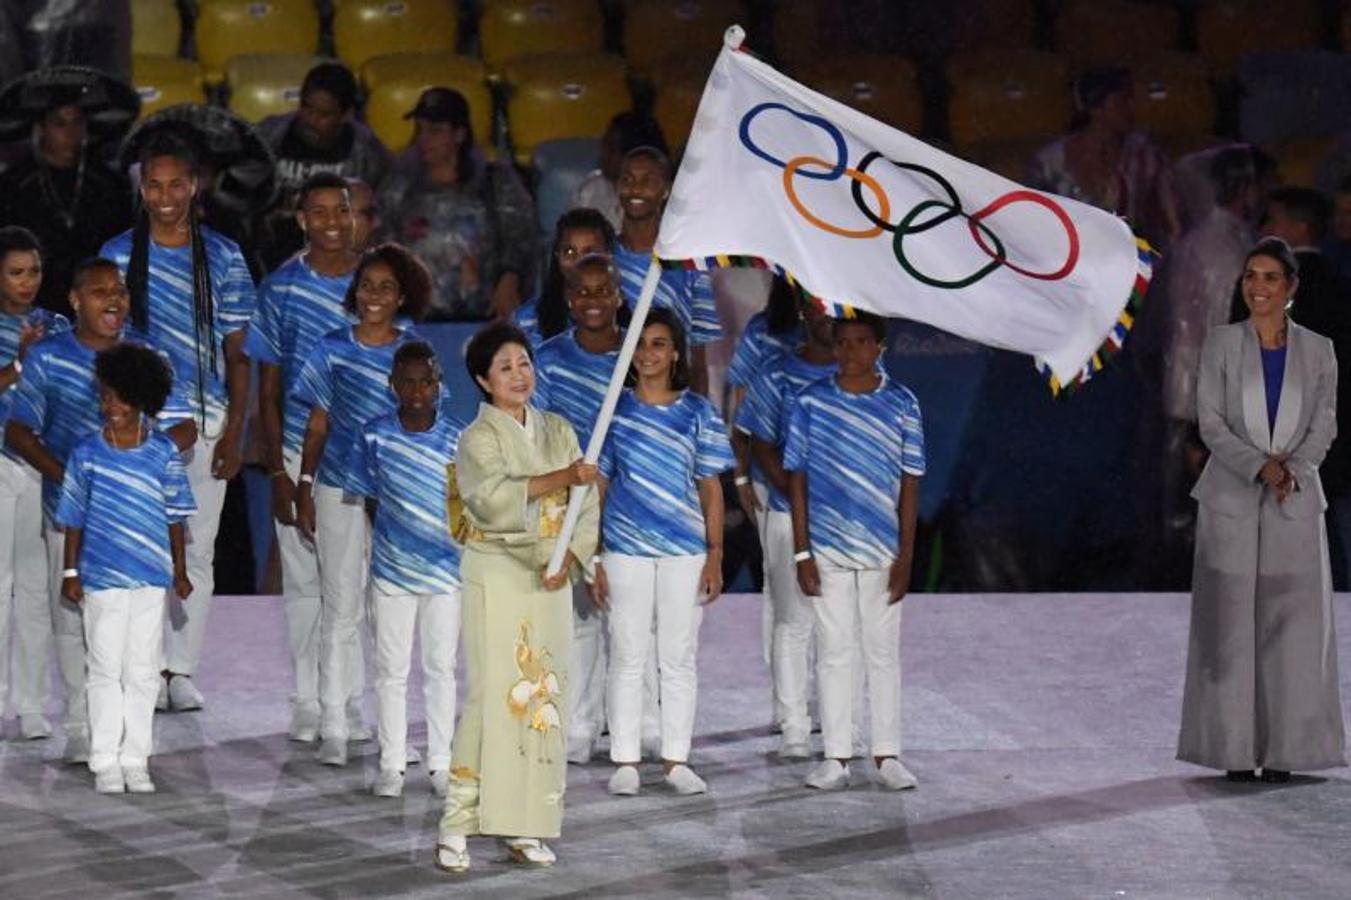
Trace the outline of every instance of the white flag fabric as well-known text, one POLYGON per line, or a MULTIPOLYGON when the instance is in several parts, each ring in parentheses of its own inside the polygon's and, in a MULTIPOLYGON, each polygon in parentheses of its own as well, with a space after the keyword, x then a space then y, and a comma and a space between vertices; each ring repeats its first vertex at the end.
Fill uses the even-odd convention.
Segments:
POLYGON ((666 267, 758 266, 777 270, 839 315, 851 308, 921 321, 971 340, 1033 356, 1055 390, 1089 378, 1107 353, 1120 348, 1131 325, 1133 305, 1143 297, 1151 272, 1150 251, 1121 218, 1081 202, 1029 189, 933 147, 801 85, 740 49, 740 29, 733 28, 709 76, 653 251, 666 267))

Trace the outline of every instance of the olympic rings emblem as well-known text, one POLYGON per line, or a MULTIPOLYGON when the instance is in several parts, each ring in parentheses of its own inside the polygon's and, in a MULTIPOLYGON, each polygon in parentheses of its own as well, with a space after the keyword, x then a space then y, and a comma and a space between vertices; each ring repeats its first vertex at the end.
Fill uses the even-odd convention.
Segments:
POLYGON ((750 109, 741 119, 738 136, 749 153, 783 170, 783 192, 796 212, 811 225, 830 234, 849 239, 871 239, 889 232, 895 257, 904 271, 917 281, 936 288, 958 290, 977 283, 1002 266, 1025 277, 1051 282, 1066 278, 1077 266, 1081 244, 1076 227, 1061 205, 1043 194, 1024 189, 1007 192, 972 214, 965 211, 954 187, 942 175, 922 165, 888 159, 876 151, 869 152, 851 168, 843 134, 828 119, 775 102, 764 102, 750 109), (1036 271, 1010 261, 1004 243, 985 220, 1015 203, 1031 203, 1048 210, 1064 230, 1069 244, 1063 264, 1051 271, 1036 271), (952 279, 937 278, 918 269, 906 253, 905 241, 959 217, 964 218, 974 243, 991 260, 967 275, 952 279), (769 110, 779 110, 823 131, 835 146, 835 162, 808 153, 781 160, 760 147, 751 136, 751 125, 757 116, 769 110), (847 176, 853 201, 869 227, 855 227, 829 222, 812 212, 803 202, 794 185, 797 176, 830 183, 847 176), (943 199, 923 200, 908 211, 893 225, 891 202, 881 183, 867 171, 879 158, 902 170, 931 181, 943 199), (872 198, 872 206, 864 196, 865 188, 872 198))

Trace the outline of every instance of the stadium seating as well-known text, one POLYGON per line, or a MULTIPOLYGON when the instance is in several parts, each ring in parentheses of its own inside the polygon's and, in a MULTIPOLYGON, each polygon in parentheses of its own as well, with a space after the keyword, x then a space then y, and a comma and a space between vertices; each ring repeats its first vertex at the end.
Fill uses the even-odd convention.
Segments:
POLYGON ((183 103, 205 103, 207 99, 202 73, 196 62, 171 56, 151 55, 134 55, 132 61, 132 83, 141 98, 140 118, 144 118, 166 107, 183 103))
POLYGON ((226 71, 230 110, 248 121, 255 122, 272 115, 294 111, 299 105, 301 85, 307 72, 321 60, 316 56, 301 54, 258 53, 238 55, 230 59, 226 71))
POLYGON ((1205 0, 1196 12, 1197 43, 1199 51, 1218 76, 1228 76, 1233 74, 1238 58, 1246 53, 1299 49, 1316 49, 1320 43, 1320 10, 1318 0, 1283 0, 1279 3, 1269 3, 1264 0, 1205 0))
POLYGON ((818 91, 883 122, 916 135, 923 130, 923 99, 918 86, 916 66, 906 58, 876 54, 853 54, 846 58, 832 57, 798 65, 788 70, 792 76, 818 91))
POLYGON ((816 57, 820 52, 822 23, 824 19, 822 3, 818 0, 798 0, 792 3, 779 3, 774 10, 772 24, 772 38, 774 54, 781 65, 789 66, 796 62, 804 62, 816 57))
POLYGON ((958 148, 967 148, 980 143, 1030 139, 1048 140, 1066 129, 1071 109, 1068 64, 1062 56, 1048 52, 1025 50, 980 50, 954 55, 948 62, 946 73, 950 91, 949 122, 952 140, 958 148))
POLYGON ((691 56, 687 57, 669 57, 654 64, 648 71, 648 79, 654 91, 653 115, 659 124, 670 148, 675 152, 686 143, 715 56, 691 56))
POLYGON ((951 46, 955 51, 964 52, 979 49, 1029 49, 1035 46, 1036 19, 1036 0, 1000 0, 996 3, 985 0, 950 0, 949 22, 951 46))
POLYGON ((354 71, 360 71, 366 61, 380 55, 401 52, 455 51, 457 45, 459 17, 454 0, 339 0, 333 19, 333 35, 337 56, 354 71))
POLYGON ((182 24, 176 0, 133 0, 131 5, 132 27, 132 51, 133 55, 176 56, 181 48, 182 24))
POLYGON ((312 54, 317 51, 319 38, 319 16, 312 0, 200 0, 194 31, 198 55, 209 83, 223 81, 227 65, 232 57, 243 54, 282 53, 291 54, 312 54))
POLYGON ((503 70, 503 79, 508 86, 507 121, 516 160, 521 166, 530 163, 535 145, 547 140, 570 137, 600 137, 613 116, 631 107, 624 60, 610 54, 545 54, 515 59, 503 70))
POLYGON ((604 21, 597 0, 485 0, 479 27, 480 54, 492 77, 497 77, 509 61, 521 56, 560 52, 579 53, 594 53, 602 50, 604 42, 604 21))
POLYGON ((1336 143, 1336 137, 1311 137, 1291 139, 1262 147, 1277 160, 1279 178, 1283 184, 1307 187, 1318 187, 1319 170, 1336 143))
POLYGON ((1319 50, 1252 52, 1239 59, 1237 69, 1239 85, 1239 135, 1245 141, 1263 146, 1288 140, 1328 134, 1345 128, 1351 121, 1351 55, 1319 50))
POLYGON ((536 175, 536 201, 537 219, 542 235, 552 235, 557 219, 569 208, 572 195, 583 179, 598 167, 601 149, 600 140, 593 138, 567 138, 542 142, 535 147, 532 164, 536 175))
POLYGON ((1170 6, 1157 3, 1146 4, 1129 0, 1069 0, 1059 10, 1054 23, 1055 46, 1068 57, 1073 67, 1077 69, 1096 65, 1128 63, 1143 57, 1175 49, 1178 44, 1180 21, 1178 11, 1170 6))
POLYGON ((447 53, 395 53, 371 58, 362 69, 362 80, 367 90, 366 121, 386 146, 396 151, 406 146, 413 136, 413 123, 403 118, 415 105, 420 94, 429 87, 440 86, 454 88, 464 95, 470 104, 472 126, 476 142, 487 151, 492 145, 493 100, 485 82, 487 73, 479 60, 447 53))
POLYGON ((623 41, 625 57, 634 72, 646 73, 654 63, 668 55, 690 53, 702 56, 715 53, 720 49, 726 28, 733 24, 748 25, 745 6, 735 0, 634 0, 625 6, 623 41))
POLYGON ((1208 68, 1204 60, 1192 54, 1163 53, 1133 63, 1135 114, 1138 127, 1154 136, 1159 142, 1172 149, 1192 149, 1186 145, 1208 139, 1215 131, 1216 106, 1208 68))

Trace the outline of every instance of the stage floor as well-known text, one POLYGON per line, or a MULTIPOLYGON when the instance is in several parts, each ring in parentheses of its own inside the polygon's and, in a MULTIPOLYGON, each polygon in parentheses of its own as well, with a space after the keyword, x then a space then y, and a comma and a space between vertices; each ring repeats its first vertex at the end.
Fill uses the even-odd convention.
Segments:
MULTIPOLYGON (((404 798, 384 801, 367 793, 377 765, 375 743, 354 745, 353 762, 343 771, 319 766, 309 749, 286 739, 289 676, 281 605, 276 598, 220 598, 214 610, 200 685, 209 701, 205 711, 156 717, 155 796, 98 797, 87 769, 60 764, 61 741, 21 742, 11 719, 0 747, 0 896, 25 898, 90 896, 431 897, 459 888, 496 896, 991 897, 1339 897, 1351 893, 1351 779, 1343 768, 1281 786, 1241 786, 1173 760, 1187 623, 1185 595, 916 595, 906 601, 903 627, 905 760, 921 781, 917 790, 894 795, 859 781, 848 791, 825 795, 801 787, 810 763, 777 763, 768 729, 768 678, 761 659, 759 597, 727 596, 710 608, 703 627, 700 700, 693 763, 711 786, 705 797, 677 798, 662 787, 656 766, 645 771, 642 796, 622 799, 607 795, 608 762, 570 767, 568 810, 556 868, 531 872, 507 865, 492 843, 473 841, 474 869, 459 878, 435 871, 430 858, 439 809, 419 768, 410 769, 404 798)), ((1351 696, 1351 627, 1342 630, 1343 696, 1351 696)), ((1342 596, 1338 608, 1345 626, 1351 601, 1342 596)))

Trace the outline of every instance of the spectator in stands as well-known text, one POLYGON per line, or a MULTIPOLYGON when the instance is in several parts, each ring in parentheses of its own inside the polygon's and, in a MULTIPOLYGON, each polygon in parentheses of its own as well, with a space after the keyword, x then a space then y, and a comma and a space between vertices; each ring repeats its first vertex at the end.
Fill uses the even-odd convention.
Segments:
POLYGON ((353 218, 353 233, 352 240, 353 250, 358 254, 363 253, 379 242, 379 238, 383 227, 376 194, 370 184, 358 178, 348 178, 351 213, 353 218))
POLYGON ((1074 112, 1068 133, 1040 149, 1033 158, 1028 183, 1034 187, 1077 199, 1125 217, 1137 231, 1141 232, 1157 247, 1168 246, 1182 231, 1167 156, 1142 133, 1134 129, 1133 81, 1128 69, 1108 66, 1087 71, 1074 84, 1074 112))
POLYGON ((337 62, 325 62, 309 70, 302 84, 298 111, 270 117, 258 125, 260 135, 277 155, 278 201, 267 218, 263 255, 267 269, 271 271, 304 246, 304 237, 295 221, 299 191, 309 177, 320 172, 329 172, 350 178, 359 178, 376 187, 390 166, 390 155, 371 130, 354 118, 357 105, 357 84, 352 72, 337 62))
POLYGON ((1351 279, 1351 176, 1347 176, 1338 186, 1334 194, 1330 230, 1322 245, 1324 256, 1330 266, 1340 277, 1351 279))
POLYGON ((611 121, 602 139, 600 166, 586 177, 574 191, 571 201, 571 208, 592 208, 602 212, 616 231, 621 228, 623 212, 617 187, 622 162, 626 154, 636 148, 646 146, 654 147, 669 155, 669 150, 659 124, 653 119, 632 111, 617 114, 611 121))
MULTIPOLYGON (((594 254, 613 255, 616 235, 605 216, 594 208, 574 208, 561 216, 556 224, 553 243, 540 292, 520 306, 512 316, 513 323, 529 337, 534 348, 568 328, 571 322, 570 310, 564 289, 565 281, 579 260, 594 254)), ((621 315, 621 324, 627 319, 621 315)))
POLYGON ((37 305, 56 312, 70 314, 69 297, 73 267, 82 259, 96 255, 103 242, 131 225, 131 190, 125 178, 103 165, 89 152, 85 114, 79 106, 73 103, 50 108, 34 126, 34 140, 24 156, 0 174, 0 223, 25 227, 34 233, 44 248, 44 276, 37 305))
POLYGON ((458 91, 437 86, 424 92, 406 117, 415 120, 414 153, 379 189, 379 206, 393 238, 417 254, 430 269, 435 283, 430 319, 479 319, 510 315, 521 303, 525 284, 534 265, 535 219, 531 197, 510 165, 486 162, 476 150, 468 102, 458 91))

